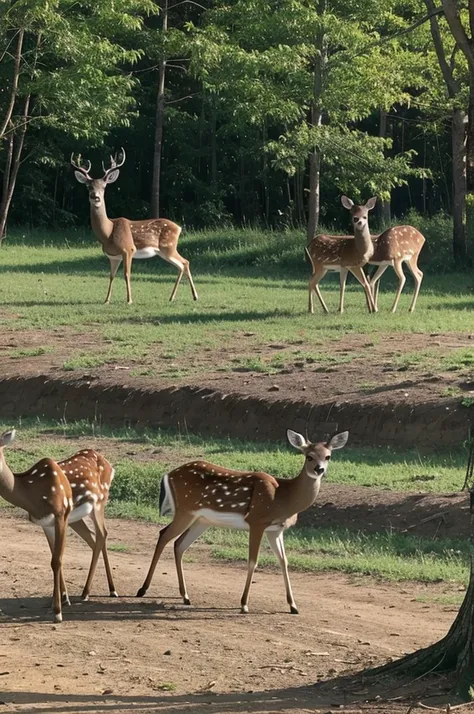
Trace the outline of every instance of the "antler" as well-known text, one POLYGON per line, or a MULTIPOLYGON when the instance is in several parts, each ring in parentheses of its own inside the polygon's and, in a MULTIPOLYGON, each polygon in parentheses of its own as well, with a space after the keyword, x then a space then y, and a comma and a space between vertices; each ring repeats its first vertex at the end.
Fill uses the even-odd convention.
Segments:
POLYGON ((74 169, 80 172, 87 178, 90 180, 92 180, 88 172, 91 170, 91 164, 90 160, 86 160, 88 165, 87 168, 82 166, 81 165, 81 161, 82 157, 79 153, 78 159, 79 163, 77 165, 74 161, 74 152, 72 152, 70 162, 74 169))
POLYGON ((121 158, 120 160, 117 158, 118 154, 115 154, 115 156, 110 155, 110 166, 107 170, 105 167, 104 162, 102 162, 102 166, 104 171, 104 175, 103 180, 106 180, 107 177, 112 171, 117 169, 124 165, 126 159, 126 155, 125 151, 123 147, 122 146, 120 150, 121 158))

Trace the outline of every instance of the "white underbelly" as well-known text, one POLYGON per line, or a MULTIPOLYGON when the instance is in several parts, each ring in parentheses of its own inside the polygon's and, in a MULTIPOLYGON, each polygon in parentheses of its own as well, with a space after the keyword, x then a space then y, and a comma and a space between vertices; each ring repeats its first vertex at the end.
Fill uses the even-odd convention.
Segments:
POLYGON ((393 260, 380 261, 376 261, 370 260, 368 261, 370 265, 387 266, 392 266, 393 264, 393 260))
POLYGON ((245 520, 243 515, 238 513, 226 512, 217 511, 209 508, 205 508, 197 510, 193 514, 194 516, 206 522, 210 526, 243 530, 249 530, 248 524, 245 520))
POLYGON ((36 519, 32 517, 31 516, 31 521, 36 524, 42 526, 40 527, 46 528, 54 526, 54 514, 50 514, 40 519, 36 519))
POLYGON ((146 248, 138 249, 133 255, 133 259, 146 259, 154 257, 159 254, 159 250, 153 247, 144 247, 146 248))
POLYGON ((341 271, 341 266, 336 265, 332 264, 326 265, 323 264, 323 268, 328 271, 339 272, 341 271))

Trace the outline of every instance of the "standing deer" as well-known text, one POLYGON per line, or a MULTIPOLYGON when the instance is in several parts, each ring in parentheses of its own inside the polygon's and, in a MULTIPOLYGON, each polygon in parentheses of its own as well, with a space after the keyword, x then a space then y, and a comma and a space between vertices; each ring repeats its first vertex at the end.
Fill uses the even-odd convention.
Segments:
POLYGON ((13 473, 5 461, 4 447, 9 445, 15 440, 15 429, 3 433, 0 437, 0 496, 13 505, 23 509, 28 513, 30 521, 41 526, 47 538, 52 555, 51 566, 53 573, 53 604, 54 622, 62 622, 62 596, 69 605, 62 567, 68 518, 73 506, 71 486, 62 469, 56 462, 49 458, 42 459, 25 472, 13 473))
POLYGON ((114 475, 114 470, 111 465, 102 455, 91 449, 85 449, 58 463, 69 482, 72 492, 72 510, 69 517, 69 525, 89 546, 93 550, 88 576, 81 596, 84 601, 88 600, 93 579, 100 554, 103 556, 110 596, 117 597, 107 551, 107 530, 105 524, 105 508, 109 495, 109 491, 114 475), (85 520, 88 515, 92 519, 94 531, 94 537, 85 520))
MULTIPOLYGON (((407 225, 402 225, 389 228, 378 236, 373 236, 374 252, 367 264, 372 265, 378 265, 377 269, 369 281, 373 294, 375 304, 378 308, 378 295, 381 277, 389 265, 393 267, 399 279, 398 289, 391 310, 392 314, 396 311, 399 299, 406 280, 403 270, 403 262, 407 262, 415 281, 415 289, 409 311, 414 312, 424 273, 418 268, 418 258, 425 242, 424 236, 414 227, 407 225)), ((341 270, 340 275, 341 288, 340 305, 340 312, 343 312, 344 292, 348 270, 341 270)))
POLYGON ((132 260, 150 258, 157 255, 178 268, 179 273, 170 297, 171 302, 174 298, 184 272, 188 278, 194 301, 198 298, 189 267, 189 262, 178 253, 177 246, 182 227, 167 219, 130 220, 126 218, 109 219, 106 212, 105 201, 105 190, 107 185, 118 180, 121 166, 125 163, 125 151, 121 147, 121 160, 111 156, 111 166, 107 170, 103 164, 104 176, 100 179, 92 179, 89 174, 91 163, 87 162, 87 167, 74 163, 72 153, 70 162, 74 169, 74 174, 78 182, 86 185, 89 195, 91 224, 94 234, 102 245, 103 252, 108 256, 110 263, 110 277, 108 290, 105 302, 110 303, 113 281, 123 259, 128 304, 132 303, 130 280, 132 260))
MULTIPOLYGON (((357 206, 347 196, 341 196, 341 202, 351 213, 354 232, 354 238, 348 237, 331 236, 323 234, 315 236, 306 247, 306 252, 312 264, 313 272, 309 285, 309 296, 308 311, 313 314, 313 291, 315 292, 325 313, 329 312, 320 292, 319 283, 329 270, 336 271, 345 276, 349 270, 362 285, 366 295, 368 312, 377 312, 377 310, 367 278, 362 268, 372 257, 374 249, 368 224, 368 212, 374 208, 376 201, 376 197, 370 198, 364 206, 357 206)), ((344 285, 341 277, 341 298, 340 305, 343 306, 344 285)))
POLYGON ((166 544, 176 538, 174 549, 179 591, 185 605, 190 605, 182 567, 182 555, 198 537, 211 526, 249 531, 248 573, 241 601, 241 613, 248 613, 248 600, 250 587, 257 564, 262 537, 266 534, 270 545, 280 564, 285 584, 286 596, 292 614, 298 614, 291 587, 283 538, 285 529, 295 524, 299 513, 312 505, 316 499, 333 450, 344 447, 348 438, 348 431, 333 436, 328 442, 310 443, 300 434, 288 428, 287 435, 290 444, 305 455, 304 467, 295 479, 276 479, 271 475, 261 472, 234 471, 203 461, 190 462, 175 469, 163 477, 160 493, 160 514, 173 516, 172 522, 161 530, 149 570, 143 585, 137 593, 138 598, 144 596, 150 586, 157 563, 166 544))

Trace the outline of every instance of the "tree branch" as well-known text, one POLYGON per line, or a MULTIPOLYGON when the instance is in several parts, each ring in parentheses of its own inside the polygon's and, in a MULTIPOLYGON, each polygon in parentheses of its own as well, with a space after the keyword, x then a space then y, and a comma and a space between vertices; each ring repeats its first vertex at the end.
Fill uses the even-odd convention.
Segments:
MULTIPOLYGON (((439 28, 437 16, 433 15, 430 19, 430 25, 431 33, 435 49, 442 74, 447 87, 448 94, 450 98, 454 98, 458 93, 460 89, 459 84, 454 78, 452 70, 448 64, 445 53, 443 42, 439 28)), ((433 12, 434 8, 434 4, 433 0, 425 0, 426 7, 429 12, 433 12)))
POLYGON ((465 31, 460 19, 456 0, 442 0, 443 7, 445 16, 455 40, 459 47, 466 57, 471 72, 474 72, 474 53, 469 39, 465 31))

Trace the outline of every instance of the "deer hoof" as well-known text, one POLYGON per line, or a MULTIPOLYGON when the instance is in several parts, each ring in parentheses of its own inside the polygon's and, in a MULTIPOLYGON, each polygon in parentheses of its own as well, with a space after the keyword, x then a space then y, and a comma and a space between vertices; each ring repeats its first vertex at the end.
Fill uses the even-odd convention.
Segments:
POLYGON ((118 594, 117 591, 113 590, 114 591, 110 591, 110 597, 117 598, 118 598, 118 594))
POLYGON ((183 604, 187 606, 190 606, 191 604, 190 599, 188 597, 184 597, 186 598, 183 598, 183 604))
POLYGON ((136 595, 136 597, 140 597, 139 598, 143 597, 146 593, 146 589, 145 587, 141 587, 138 591, 136 595))
POLYGON ((290 605, 290 613, 296 615, 300 614, 297 608, 297 607, 292 605, 291 607, 290 605))
POLYGON ((244 614, 248 614, 249 612, 249 610, 248 605, 242 605, 241 608, 241 613, 244 614))
POLYGON ((62 617, 62 613, 56 613, 54 616, 53 622, 56 623, 61 623, 63 619, 62 617))

